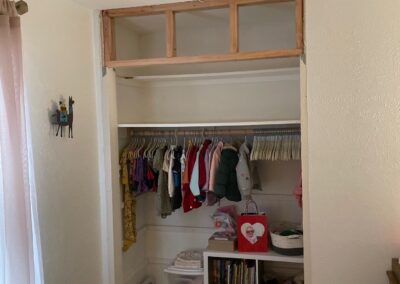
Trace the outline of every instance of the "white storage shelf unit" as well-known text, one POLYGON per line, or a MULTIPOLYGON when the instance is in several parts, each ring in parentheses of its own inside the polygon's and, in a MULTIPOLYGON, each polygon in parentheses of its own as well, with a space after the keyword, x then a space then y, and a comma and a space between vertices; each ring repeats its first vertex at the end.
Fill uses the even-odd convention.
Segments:
POLYGON ((260 282, 260 272, 261 262, 274 262, 287 263, 304 264, 303 256, 289 256, 281 255, 271 250, 264 253, 242 252, 232 252, 210 251, 206 251, 203 253, 204 259, 204 284, 210 284, 210 261, 212 258, 225 259, 233 259, 254 260, 256 263, 256 283, 259 284, 260 282))
MULTIPOLYGON (((119 145, 121 150, 126 144, 130 127, 134 130, 157 129, 176 129, 180 130, 196 128, 214 129, 219 127, 236 128, 258 128, 299 127, 300 108, 299 79, 299 68, 248 71, 238 72, 157 76, 141 76, 131 79, 117 78, 117 122, 119 130, 119 145)), ((145 275, 153 275, 158 283, 165 283, 166 276, 164 270, 181 250, 207 247, 208 239, 214 231, 211 216, 217 207, 205 206, 187 213, 178 210, 164 220, 158 216, 155 204, 155 194, 149 193, 138 196, 136 209, 138 234, 137 243, 123 255, 124 284, 139 283, 145 275)), ((289 161, 287 162, 258 162, 258 169, 262 174, 261 181, 262 191, 255 191, 260 209, 267 212, 270 220, 301 223, 302 217, 301 209, 297 205, 292 192, 300 171, 300 161, 289 161)), ((239 210, 244 210, 244 204, 221 200, 221 206, 236 204, 239 210)))

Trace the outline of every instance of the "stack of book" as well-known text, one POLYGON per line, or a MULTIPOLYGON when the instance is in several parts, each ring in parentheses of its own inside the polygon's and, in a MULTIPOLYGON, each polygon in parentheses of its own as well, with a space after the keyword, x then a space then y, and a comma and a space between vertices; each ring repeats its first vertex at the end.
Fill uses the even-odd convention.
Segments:
POLYGON ((256 284, 256 277, 255 260, 227 259, 212 259, 210 265, 211 265, 210 274, 210 284, 256 284))
POLYGON ((232 252, 236 250, 237 246, 237 237, 233 233, 227 232, 223 231, 225 232, 217 232, 215 233, 209 238, 207 250, 224 251, 232 252))

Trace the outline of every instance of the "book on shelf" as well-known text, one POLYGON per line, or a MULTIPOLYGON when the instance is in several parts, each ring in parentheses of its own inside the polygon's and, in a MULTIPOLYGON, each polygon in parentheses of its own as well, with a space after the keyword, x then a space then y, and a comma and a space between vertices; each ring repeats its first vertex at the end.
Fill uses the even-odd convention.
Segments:
POLYGON ((255 260, 229 259, 214 259, 210 262, 213 267, 210 270, 210 284, 219 284, 223 283, 232 284, 256 284, 255 260))
POLYGON ((227 274, 226 282, 227 284, 231 284, 231 262, 229 259, 226 263, 226 276, 227 274))

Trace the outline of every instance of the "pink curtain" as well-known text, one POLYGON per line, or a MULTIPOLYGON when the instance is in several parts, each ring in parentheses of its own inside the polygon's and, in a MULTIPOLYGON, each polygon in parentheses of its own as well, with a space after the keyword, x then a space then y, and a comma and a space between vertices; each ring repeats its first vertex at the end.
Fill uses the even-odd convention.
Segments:
POLYGON ((0 0, 0 280, 0 284, 34 283, 38 279, 35 275, 34 236, 32 229, 32 215, 31 198, 29 182, 29 172, 26 127, 24 112, 24 98, 22 68, 22 60, 20 20, 17 14, 14 3, 7 0, 0 0))

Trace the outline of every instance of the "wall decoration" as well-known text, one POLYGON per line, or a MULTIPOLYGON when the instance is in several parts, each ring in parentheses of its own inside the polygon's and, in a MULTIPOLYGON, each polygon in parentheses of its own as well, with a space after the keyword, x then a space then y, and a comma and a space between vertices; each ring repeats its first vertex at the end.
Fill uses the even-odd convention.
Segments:
POLYGON ((68 111, 64 101, 59 101, 59 107, 56 111, 56 113, 52 115, 55 118, 53 123, 57 125, 59 125, 58 126, 56 134, 57 137, 60 132, 60 137, 63 137, 64 129, 65 126, 68 126, 68 138, 73 138, 73 105, 75 102, 72 97, 71 95, 68 99, 68 111))

